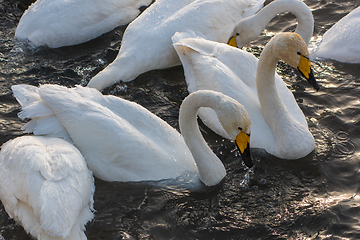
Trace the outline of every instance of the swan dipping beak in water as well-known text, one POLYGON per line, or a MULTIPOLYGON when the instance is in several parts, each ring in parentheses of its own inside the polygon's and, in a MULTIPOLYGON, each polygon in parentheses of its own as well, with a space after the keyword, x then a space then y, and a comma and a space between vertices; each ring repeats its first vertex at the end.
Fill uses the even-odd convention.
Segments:
POLYGON ((250 152, 250 134, 245 133, 242 129, 239 128, 240 132, 237 136, 235 140, 235 144, 237 147, 246 166, 250 168, 253 166, 253 163, 250 152))
POLYGON ((81 152, 94 176, 106 181, 119 181, 123 182, 134 181, 156 181, 164 179, 175 179, 184 174, 189 174, 200 180, 207 186, 217 185, 227 175, 224 165, 207 144, 202 135, 198 125, 197 116, 199 108, 204 107, 212 108, 218 115, 219 120, 232 141, 235 141, 246 164, 250 167, 252 166, 249 147, 251 128, 250 117, 243 105, 232 98, 216 91, 202 90, 189 94, 182 103, 179 112, 179 123, 181 134, 167 123, 140 105, 112 95, 104 95, 94 88, 77 86, 72 88, 49 84, 38 87, 27 85, 18 85, 12 86, 14 95, 21 105, 23 110, 18 114, 21 119, 32 119, 21 128, 27 133, 32 132, 36 135, 44 135, 63 138, 74 144, 81 152))

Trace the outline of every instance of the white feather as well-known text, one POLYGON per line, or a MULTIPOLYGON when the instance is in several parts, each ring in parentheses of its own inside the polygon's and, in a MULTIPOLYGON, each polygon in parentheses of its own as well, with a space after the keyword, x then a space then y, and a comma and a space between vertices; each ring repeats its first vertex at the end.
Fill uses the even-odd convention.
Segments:
POLYGON ((117 57, 112 63, 90 80, 88 86, 101 90, 112 85, 121 80, 126 82, 134 79, 139 75, 150 70, 166 68, 181 64, 172 46, 171 37, 178 31, 182 31, 188 29, 202 33, 208 39, 220 42, 226 42, 238 21, 243 18, 254 14, 262 5, 265 0, 158 0, 148 8, 136 19, 128 26, 124 34, 121 47, 117 57))
MULTIPOLYGON (((207 185, 217 184, 225 175, 225 170, 221 162, 207 146, 203 138, 199 136, 196 142, 201 146, 200 150, 189 151, 193 146, 187 146, 184 139, 177 131, 162 120, 138 104, 110 95, 104 96, 96 89, 78 86, 72 89, 56 85, 41 85, 38 91, 40 100, 53 111, 59 123, 65 128, 74 144, 82 153, 94 175, 104 180, 113 181, 134 181, 157 180, 178 177, 185 173, 190 173, 197 176, 201 171, 206 172, 199 177, 207 185), (193 156, 196 152, 206 148, 198 155, 198 159, 193 156), (207 172, 202 169, 213 169, 207 172), (202 159, 209 159, 204 161, 198 162, 202 159)), ((56 125, 46 124, 37 118, 30 121, 31 127, 27 124, 23 128, 29 132, 34 129, 40 132, 50 135, 58 130, 47 128, 56 125)), ((214 98, 213 106, 240 105, 217 93, 207 93, 210 100, 214 98)), ((191 122, 196 119, 198 105, 189 100, 187 105, 183 106, 183 112, 190 111, 191 122)), ((246 118, 247 114, 244 110, 241 117, 231 117, 236 111, 232 109, 227 111, 224 110, 221 114, 236 122, 246 118)), ((196 120, 190 134, 198 128, 196 120)), ((12 87, 17 89, 26 88, 26 86, 21 85, 12 87)), ((239 133, 238 126, 231 130, 239 133)))
POLYGON ((10 217, 15 219, 29 233, 33 236, 39 239, 58 239, 58 237, 70 240, 86 240, 84 225, 93 218, 93 204, 94 184, 92 174, 88 169, 84 159, 80 153, 73 145, 62 139, 38 136, 23 136, 9 141, 2 146, 0 157, 0 198, 6 210, 10 217))
MULTIPOLYGON (((310 153, 315 147, 314 139, 308 130, 307 123, 304 115, 297 104, 295 98, 280 77, 275 73, 275 69, 270 72, 263 73, 262 69, 257 71, 258 65, 258 60, 252 54, 230 46, 226 44, 211 41, 201 38, 186 38, 189 33, 177 33, 176 39, 182 39, 173 44, 183 64, 187 84, 189 92, 192 92, 203 89, 218 91, 235 99, 243 105, 250 115, 252 127, 251 132, 251 147, 256 148, 263 148, 270 153, 280 158, 295 159, 303 157, 310 153), (284 105, 284 111, 273 111, 274 119, 278 119, 278 123, 283 122, 285 123, 279 127, 283 130, 276 131, 269 126, 264 116, 263 112, 264 107, 260 104, 257 87, 256 76, 260 71, 269 78, 275 76, 274 80, 268 80, 268 89, 275 89, 275 91, 270 91, 263 93, 270 99, 276 99, 284 105), (288 146, 280 144, 278 139, 283 139, 288 137, 288 145, 292 142, 298 141, 299 143, 288 146), (289 132, 296 131, 298 129, 298 136, 292 136, 289 132), (289 119, 289 122, 283 121, 282 118, 289 119)), ((212 110, 208 108, 204 109, 199 109, 199 116, 205 124, 217 133, 225 137, 229 137, 217 117, 212 110)), ((272 49, 269 45, 268 49, 272 49)))
POLYGON ((88 41, 114 29, 119 26, 128 24, 140 14, 140 6, 148 6, 152 0, 55 0, 37 0, 24 13, 20 20, 16 30, 15 36, 20 39, 27 39, 37 47, 44 45, 53 48, 78 44, 88 41))

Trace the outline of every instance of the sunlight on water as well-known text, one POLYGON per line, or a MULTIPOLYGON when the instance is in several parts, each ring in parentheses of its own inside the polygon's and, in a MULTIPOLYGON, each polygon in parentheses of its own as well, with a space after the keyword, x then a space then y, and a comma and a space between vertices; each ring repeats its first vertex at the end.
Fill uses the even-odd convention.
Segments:
MULTIPOLYGON (((319 91, 312 89, 306 81, 301 80, 297 71, 280 61, 277 71, 294 95, 299 106, 305 115, 316 144, 315 151, 302 159, 289 161, 276 158, 259 149, 251 150, 255 165, 250 169, 245 167, 233 143, 218 136, 199 121, 201 132, 211 148, 224 164, 227 174, 224 180, 216 186, 209 188, 199 181, 198 176, 188 173, 177 178, 153 182, 127 183, 107 182, 96 179, 95 206, 95 219, 85 227, 88 240, 139 239, 143 240, 158 239, 190 240, 226 239, 360 239, 360 199, 358 195, 360 188, 360 110, 359 65, 313 59, 310 55, 315 76, 321 86, 319 91)), ((21 135, 23 123, 17 116, 20 106, 13 97, 10 86, 24 83, 37 86, 48 83, 69 86, 86 85, 91 77, 104 68, 115 58, 120 47, 125 25, 86 44, 58 49, 40 48, 34 49, 28 43, 14 39, 16 26, 23 11, 32 1, 0 1, 0 22, 4 28, 0 33, 0 131, 2 143, 21 135)), ((182 66, 167 69, 151 71, 143 74, 131 82, 121 82, 103 92, 137 102, 178 129, 179 105, 188 94, 182 66)), ((345 14, 359 5, 360 1, 327 1, 305 0, 312 10, 315 20, 315 30, 309 46, 309 52, 315 50, 322 39, 323 33, 345 14)), ((269 39, 280 31, 296 29, 296 22, 292 14, 279 14, 269 25, 259 38, 246 46, 246 50, 258 57, 269 39)), ((0 240, 30 240, 29 235, 7 215, 0 203, 0 240)))
POLYGON ((318 60, 312 53, 316 50, 318 46, 321 42, 322 40, 322 36, 315 36, 311 37, 308 47, 309 53, 310 57, 309 55, 311 61, 318 60))

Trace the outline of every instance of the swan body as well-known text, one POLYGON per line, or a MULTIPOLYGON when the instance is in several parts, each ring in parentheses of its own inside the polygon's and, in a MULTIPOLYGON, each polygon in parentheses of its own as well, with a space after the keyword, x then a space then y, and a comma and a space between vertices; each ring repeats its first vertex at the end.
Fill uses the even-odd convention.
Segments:
POLYGON ((261 7, 264 0, 185 0, 181 1, 175 0, 157 0, 136 19, 130 23, 125 31, 119 53, 115 60, 108 66, 91 79, 88 86, 101 90, 114 84, 121 80, 126 82, 134 79, 139 75, 150 70, 166 68, 181 64, 179 59, 172 45, 171 37, 178 31, 189 29, 200 32, 205 35, 208 39, 220 42, 226 42, 238 20, 253 14, 261 7))
POLYGON ((299 0, 276 0, 267 5, 254 15, 250 16, 239 21, 232 32, 231 36, 236 36, 236 41, 237 47, 242 48, 246 44, 257 38, 265 28, 268 23, 276 16, 281 13, 290 12, 295 15, 298 22, 295 32, 299 34, 308 45, 311 38, 313 34, 314 25, 314 21, 313 16, 310 10, 307 5, 299 0))
MULTIPOLYGON (((186 172, 194 174, 200 173, 200 179, 208 186, 218 184, 225 175, 225 169, 221 162, 206 144, 199 131, 194 133, 198 141, 191 146, 186 145, 184 137, 188 134, 184 132, 183 138, 177 131, 162 120, 138 104, 113 96, 104 96, 96 89, 78 86, 70 89, 55 85, 43 85, 38 88, 27 85, 19 85, 11 87, 15 96, 22 106, 22 110, 19 114, 19 118, 32 118, 30 122, 23 126, 24 132, 32 132, 36 135, 47 135, 61 137, 73 142, 83 155, 89 167, 95 176, 108 181, 142 181, 175 178, 186 172), (211 171, 205 171, 201 169, 211 169, 211 171)), ((227 116, 232 121, 226 120, 233 127, 237 124, 249 135, 250 123, 246 112, 242 106, 234 100, 222 94, 209 91, 193 94, 199 98, 206 97, 216 111, 227 116), (227 106, 232 106, 227 110, 223 110, 227 106), (239 111, 243 117, 239 118, 239 111), (235 119, 234 114, 238 114, 235 119)), ((191 100, 192 96, 182 107, 179 114, 191 117, 190 123, 194 124, 199 100, 191 100), (187 114, 190 110, 191 114, 187 114)), ((234 132, 239 133, 239 129, 237 127, 226 129, 234 141, 236 137, 234 132)), ((180 119, 180 128, 182 123, 188 121, 180 119)), ((191 131, 199 127, 192 126, 191 131)))
POLYGON ((79 44, 88 41, 114 29, 119 26, 128 24, 140 14, 140 6, 148 6, 152 0, 55 0, 36 0, 24 13, 20 20, 16 30, 15 36, 20 39, 27 39, 36 47, 45 45, 52 48, 56 48, 64 46, 79 44))
POLYGON ((93 196, 95 188, 92 174, 88 169, 84 159, 78 150, 71 144, 64 140, 57 138, 38 136, 22 136, 7 142, 3 145, 0 154, 0 198, 8 215, 22 225, 27 232, 38 239, 51 240, 85 240, 87 239, 84 233, 85 227, 84 225, 93 218, 93 196))
MULTIPOLYGON (((304 115, 298 106, 292 94, 281 79, 275 72, 276 63, 281 59, 286 59, 293 67, 299 65, 300 57, 297 52, 308 57, 307 46, 297 33, 280 34, 273 38, 266 46, 259 60, 249 53, 222 43, 213 42, 199 37, 194 37, 195 33, 191 32, 178 33, 173 37, 174 45, 183 65, 189 92, 193 92, 202 89, 207 89, 221 92, 233 98, 242 104, 249 113, 252 125, 252 133, 250 145, 253 148, 262 148, 274 156, 285 159, 297 159, 305 156, 315 149, 314 139, 308 129, 306 120, 304 115), (290 53, 284 53, 287 49, 290 53)), ((228 137, 224 131, 211 110, 201 108, 198 115, 208 127, 224 137, 228 137)), ((308 65, 310 71, 310 63, 308 65)))
POLYGON ((325 33, 320 44, 313 54, 316 57, 326 59, 332 59, 340 62, 355 63, 360 63, 360 27, 359 29, 360 21, 360 7, 357 8, 344 17, 329 29, 325 33))

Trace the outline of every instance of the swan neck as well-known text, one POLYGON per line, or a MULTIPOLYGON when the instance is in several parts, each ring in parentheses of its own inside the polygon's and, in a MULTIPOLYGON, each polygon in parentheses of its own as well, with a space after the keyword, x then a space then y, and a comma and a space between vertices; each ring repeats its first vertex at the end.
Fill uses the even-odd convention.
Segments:
POLYGON ((261 54, 258 63, 256 78, 256 83, 257 91, 263 117, 272 133, 273 137, 269 143, 269 147, 267 151, 273 155, 288 159, 295 159, 303 157, 310 153, 314 149, 315 145, 314 140, 306 125, 301 124, 297 119, 290 114, 285 105, 276 88, 275 73, 277 63, 280 59, 280 57, 276 51, 279 47, 276 42, 277 42, 278 38, 274 37, 268 43, 261 54))
POLYGON ((298 0, 278 0, 272 2, 263 8, 256 14, 253 17, 255 22, 264 29, 269 22, 277 15, 285 12, 289 12, 293 14, 297 19, 298 23, 295 32, 299 34, 303 38, 307 45, 309 42, 313 33, 314 24, 314 20, 311 11, 306 4, 298 0))
POLYGON ((282 130, 277 128, 285 118, 290 115, 288 112, 277 91, 275 83, 275 72, 277 63, 280 59, 274 54, 272 40, 266 46, 260 56, 257 69, 256 80, 257 91, 259 100, 264 118, 273 133, 277 132, 282 130))
POLYGON ((206 143, 199 129, 197 118, 197 112, 200 107, 209 107, 216 111, 216 97, 209 93, 210 91, 204 92, 196 92, 188 96, 183 102, 180 108, 179 119, 180 130, 185 142, 193 156, 198 168, 200 178, 205 185, 210 186, 218 184, 226 174, 223 164, 206 143))

